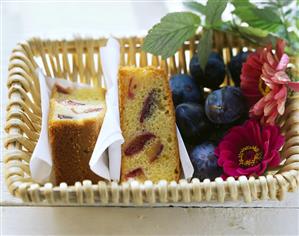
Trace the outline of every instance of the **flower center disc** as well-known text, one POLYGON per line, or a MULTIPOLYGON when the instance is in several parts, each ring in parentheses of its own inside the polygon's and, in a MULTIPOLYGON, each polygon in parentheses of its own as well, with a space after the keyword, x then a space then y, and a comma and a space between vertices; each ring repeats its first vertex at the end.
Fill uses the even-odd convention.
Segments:
POLYGON ((270 89, 261 78, 259 81, 259 87, 258 85, 259 90, 263 96, 267 95, 270 91, 270 89))
POLYGON ((242 148, 238 156, 239 158, 239 166, 243 167, 244 168, 252 167, 256 165, 261 162, 262 158, 262 153, 260 149, 256 146, 246 146, 242 148))

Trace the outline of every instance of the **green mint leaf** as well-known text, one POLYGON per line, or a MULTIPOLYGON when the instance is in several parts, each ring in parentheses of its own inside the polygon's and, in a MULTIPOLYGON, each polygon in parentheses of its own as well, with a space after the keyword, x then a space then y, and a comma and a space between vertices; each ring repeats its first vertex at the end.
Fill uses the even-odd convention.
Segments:
POLYGON ((262 29, 275 28, 273 29, 278 28, 281 26, 282 22, 279 15, 276 10, 276 8, 268 7, 261 9, 256 8, 252 9, 253 13, 260 19, 254 22, 250 23, 254 25, 251 26, 255 26, 258 27, 262 29), (271 25, 273 26, 270 26, 271 25))
POLYGON ((272 32, 276 32, 277 31, 281 28, 283 27, 282 24, 281 20, 276 8, 270 7, 266 7, 262 9, 258 8, 247 0, 237 1, 239 0, 235 0, 232 2, 235 8, 233 12, 233 14, 237 15, 242 21, 247 23, 252 27, 258 28, 272 32))
POLYGON ((257 28, 249 27, 244 27, 239 25, 233 24, 231 24, 231 27, 227 30, 232 33, 237 37, 241 37, 249 42, 251 42, 253 44, 262 46, 266 45, 270 43, 274 46, 277 39, 277 38, 281 38, 278 34, 274 34, 274 33, 262 30, 257 28))
POLYGON ((193 1, 189 2, 183 2, 183 5, 190 9, 205 15, 205 6, 203 4, 196 2, 193 1))
POLYGON ((250 27, 235 26, 235 28, 241 37, 255 44, 260 45, 265 45, 270 44, 275 45, 276 39, 281 37, 280 36, 276 34, 256 28, 250 27))
POLYGON ((189 12, 177 12, 173 13, 170 13, 161 19, 160 23, 156 24, 151 30, 149 30, 148 34, 145 38, 142 49, 155 55, 161 55, 163 59, 165 59, 173 55, 181 46, 184 42, 192 37, 195 33, 201 21, 199 16, 189 12))
POLYGON ((213 36, 213 30, 209 29, 202 34, 202 37, 201 37, 197 48, 199 60, 200 65, 202 69, 203 71, 208 61, 208 58, 212 50, 213 36))
POLYGON ((228 0, 208 0, 206 7, 206 13, 205 11, 206 19, 206 23, 207 25, 211 25, 218 24, 221 20, 221 16, 227 5, 228 0))

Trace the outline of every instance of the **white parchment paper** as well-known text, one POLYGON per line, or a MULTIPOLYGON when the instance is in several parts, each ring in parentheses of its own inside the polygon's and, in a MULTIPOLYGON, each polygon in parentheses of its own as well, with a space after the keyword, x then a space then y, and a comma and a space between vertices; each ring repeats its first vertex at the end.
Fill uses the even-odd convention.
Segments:
POLYGON ((38 182, 43 182, 47 181, 50 175, 52 167, 52 161, 50 147, 48 137, 48 116, 50 101, 51 92, 51 88, 47 84, 46 79, 43 73, 39 70, 37 71, 40 83, 41 105, 42 116, 41 131, 40 136, 31 157, 30 164, 30 169, 32 178, 38 182))
POLYGON ((194 169, 189 157, 189 156, 182 138, 180 133, 178 127, 176 127, 177 135, 179 150, 180 159, 183 171, 184 177, 185 179, 189 180, 192 178, 194 171, 194 169))
POLYGON ((121 163, 121 145, 124 141, 120 127, 119 109, 118 92, 118 73, 120 58, 120 46, 116 39, 110 38, 105 47, 101 48, 100 50, 103 73, 107 91, 106 94, 106 100, 107 108, 106 113, 101 130, 96 143, 95 148, 89 163, 91 170, 98 175, 108 180, 112 180, 119 181, 120 177, 121 163), (108 155, 104 153, 108 148, 109 169, 104 157, 101 155, 108 155))

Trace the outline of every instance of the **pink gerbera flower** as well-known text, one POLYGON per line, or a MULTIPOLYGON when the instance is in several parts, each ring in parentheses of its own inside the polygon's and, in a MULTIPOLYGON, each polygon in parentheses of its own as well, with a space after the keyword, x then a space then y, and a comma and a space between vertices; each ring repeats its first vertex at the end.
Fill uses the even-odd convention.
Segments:
POLYGON ((241 88, 251 108, 249 116, 261 119, 261 123, 274 124, 278 115, 283 115, 285 108, 285 104, 288 92, 288 88, 299 92, 299 83, 293 82, 291 81, 286 72, 287 66, 289 62, 289 58, 284 52, 285 43, 281 40, 277 40, 275 55, 272 51, 272 47, 270 46, 262 50, 260 49, 250 55, 247 61, 243 65, 241 77, 241 88))
POLYGON ((284 143, 284 138, 280 133, 278 126, 267 125, 262 127, 255 118, 247 121, 241 126, 236 126, 232 128, 219 144, 215 151, 215 154, 218 158, 218 165, 223 168, 223 173, 222 178, 226 179, 229 176, 238 177, 242 175, 249 176, 259 176, 263 174, 268 167, 277 167, 281 161, 279 151, 284 143))

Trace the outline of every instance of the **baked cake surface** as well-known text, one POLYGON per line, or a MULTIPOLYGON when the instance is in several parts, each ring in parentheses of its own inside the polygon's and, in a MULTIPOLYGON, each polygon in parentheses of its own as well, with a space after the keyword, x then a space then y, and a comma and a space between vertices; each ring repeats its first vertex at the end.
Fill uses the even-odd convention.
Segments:
POLYGON ((77 181, 81 181, 88 179, 95 183, 101 178, 93 173, 89 167, 89 162, 103 121, 106 109, 105 98, 105 90, 100 88, 85 88, 75 89, 71 91, 66 91, 58 87, 54 87, 50 103, 49 120, 49 137, 52 153, 54 173, 56 184, 63 182, 69 184, 73 184, 77 181))
POLYGON ((152 67, 134 68, 136 67, 121 67, 119 71, 119 79, 120 113, 121 127, 125 141, 122 146, 121 181, 126 181, 131 178, 136 179, 142 182, 146 180, 151 180, 155 182, 162 180, 170 181, 179 179, 181 171, 176 132, 174 109, 172 102, 170 89, 169 88, 167 77, 163 70, 152 67))

